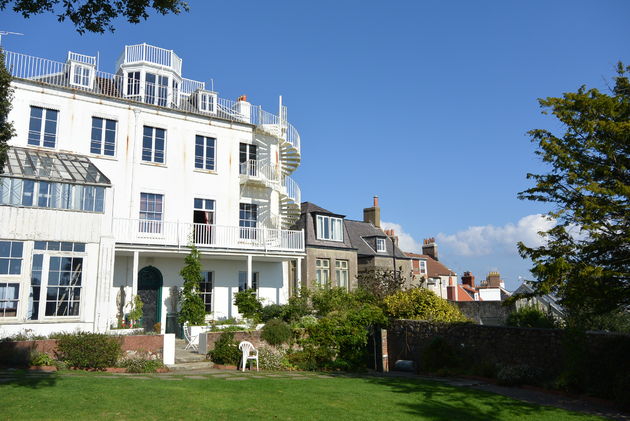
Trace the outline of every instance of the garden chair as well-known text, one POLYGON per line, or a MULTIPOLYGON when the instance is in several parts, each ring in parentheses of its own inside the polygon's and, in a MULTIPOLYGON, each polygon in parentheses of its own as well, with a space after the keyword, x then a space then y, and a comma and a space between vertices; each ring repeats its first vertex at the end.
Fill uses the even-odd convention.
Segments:
POLYGON ((239 348, 242 352, 242 371, 245 372, 246 365, 248 360, 256 360, 256 365, 257 371, 259 371, 258 351, 253 345, 253 344, 247 341, 243 341, 239 343, 239 348))
POLYGON ((190 349, 194 351, 198 351, 198 345, 195 343, 197 339, 198 335, 192 336, 191 333, 191 329, 187 322, 185 323, 183 327, 183 331, 184 337, 187 343, 185 349, 186 350, 190 349))

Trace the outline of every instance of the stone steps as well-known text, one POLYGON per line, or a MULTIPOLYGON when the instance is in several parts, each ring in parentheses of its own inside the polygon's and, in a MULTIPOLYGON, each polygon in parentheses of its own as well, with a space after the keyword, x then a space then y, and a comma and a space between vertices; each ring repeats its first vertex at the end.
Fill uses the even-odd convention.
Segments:
POLYGON ((198 361, 194 362, 176 362, 176 364, 167 366, 171 371, 189 371, 210 369, 214 367, 214 363, 207 361, 198 361))

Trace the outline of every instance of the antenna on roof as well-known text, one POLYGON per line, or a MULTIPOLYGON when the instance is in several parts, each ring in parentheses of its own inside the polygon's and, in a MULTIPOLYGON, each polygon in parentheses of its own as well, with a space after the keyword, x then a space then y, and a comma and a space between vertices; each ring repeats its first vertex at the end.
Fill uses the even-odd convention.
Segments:
POLYGON ((2 44, 2 36, 9 35, 23 35, 25 34, 15 32, 5 31, 0 30, 0 47, 2 44))

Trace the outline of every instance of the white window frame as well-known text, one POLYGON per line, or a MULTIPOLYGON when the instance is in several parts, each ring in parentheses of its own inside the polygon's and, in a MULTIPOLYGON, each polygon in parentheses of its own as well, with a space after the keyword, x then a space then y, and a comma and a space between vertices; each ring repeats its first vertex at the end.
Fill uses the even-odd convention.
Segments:
POLYGON ((12 281, 8 280, 0 279, 0 320, 4 320, 3 321, 15 319, 17 318, 20 310, 20 298, 22 283, 17 281, 12 281), (12 286, 17 289, 17 298, 11 298, 6 296, 6 291, 12 286), (15 315, 10 316, 6 316, 6 311, 9 306, 9 304, 15 302, 15 315), (4 289, 4 293, 2 292, 4 289))
POLYGON ((382 238, 376 238, 376 252, 386 252, 386 239, 382 238))
POLYGON ((35 105, 30 106, 28 133, 27 134, 27 144, 33 146, 51 149, 57 149, 57 143, 59 127, 59 117, 60 111, 56 109, 35 105), (42 109, 42 114, 39 126, 36 130, 32 130, 31 124, 33 116, 33 110, 34 108, 42 109), (46 132, 46 121, 54 121, 55 127, 55 133, 46 132), (53 145, 49 146, 45 145, 47 135, 53 137, 53 145), (31 142, 31 133, 37 133, 37 143, 31 142), (55 119, 49 119, 49 114, 55 112, 55 119))
MULTIPOLYGON (((247 289, 247 271, 238 271, 239 280, 238 291, 242 291, 247 289)), ((259 272, 252 272, 252 287, 251 289, 255 290, 257 295, 260 287, 259 282, 260 277, 259 276, 259 272)))
MULTIPOLYGON (((140 193, 139 212, 139 232, 149 234, 162 234, 163 230, 165 207, 165 195, 160 193, 142 192, 140 193), (142 195, 149 195, 161 198, 161 209, 159 212, 155 210, 155 202, 154 205, 154 210, 150 211, 148 209, 142 210, 142 195), (149 219, 142 217, 143 212, 145 214, 150 214, 159 215, 160 219, 149 219)), ((147 196, 147 204, 149 198, 147 196)))
POLYGON ((322 287, 327 287, 330 283, 330 259, 322 258, 317 258, 315 266, 316 270, 315 272, 316 277, 315 281, 317 286, 322 287))
POLYGON ((70 82, 70 85, 91 89, 93 85, 94 75, 94 67, 84 64, 76 63, 71 63, 70 82), (81 74, 77 73, 83 71, 87 71, 87 75, 85 74, 81 74), (74 81, 77 76, 79 78, 79 82, 74 81), (87 78, 87 83, 80 83, 85 81, 87 78))
POLYGON ((349 260, 335 260, 335 274, 338 287, 349 289, 349 260), (342 278, 344 279, 342 284, 342 278), (343 276, 341 275, 346 274, 343 276))
MULTIPOLYGON (((47 320, 57 320, 80 319, 82 315, 84 303, 87 298, 85 296, 85 289, 87 273, 86 269, 88 258, 86 251, 77 251, 49 250, 33 249, 33 263, 35 259, 35 255, 42 255, 42 261, 40 285, 36 286, 40 288, 38 300, 38 315, 37 319, 30 319, 27 308, 27 318, 30 320, 42 321, 47 320), (65 285, 57 284, 49 284, 50 270, 50 262, 52 258, 82 258, 80 286, 66 287, 80 289, 79 299, 71 302, 78 302, 78 314, 74 315, 46 315, 46 306, 48 302, 47 288, 63 288, 65 285)), ((31 281, 28 282, 29 290, 32 288, 31 281)), ((31 280, 34 271, 31 270, 31 280)), ((43 242, 47 244, 51 242, 43 242)))
POLYGON ((216 114, 217 110, 217 102, 218 98, 216 93, 200 91, 197 94, 197 102, 199 111, 206 112, 212 114, 216 114))
POLYGON ((200 290, 198 293, 202 300, 203 301, 206 314, 211 314, 214 310, 214 281, 215 283, 214 276, 214 271, 202 271, 201 273, 204 280, 199 284, 210 284, 210 290, 202 291, 200 290), (206 296, 210 296, 210 304, 206 303, 206 296), (209 305, 211 310, 209 312, 206 306, 209 305))
POLYGON ((150 163, 160 165, 166 165, 167 138, 167 130, 159 127, 144 125, 143 128, 141 161, 144 163, 150 163), (161 129, 164 133, 163 143, 162 158, 161 162, 156 160, 156 149, 157 131, 161 129), (144 159, 144 153, 150 148, 146 148, 144 142, 146 136, 145 133, 145 129, 151 129, 151 136, 150 159, 144 159))
POLYGON ((196 134, 195 136, 194 153, 194 166, 195 170, 208 171, 216 171, 216 156, 217 140, 215 137, 196 134), (201 138, 203 151, 201 157, 197 153, 197 142, 199 138, 201 138), (212 148, 213 156, 211 157, 208 156, 207 152, 208 146, 208 141, 213 141, 213 146, 212 148), (211 168, 208 168, 206 164, 207 164, 209 158, 210 158, 212 163, 211 168), (201 167, 197 167, 197 160, 201 158, 201 167))
POLYGON ((336 217, 321 215, 316 215, 316 235, 317 239, 322 240, 330 241, 343 242, 343 219, 336 217))
POLYGON ((118 121, 104 117, 92 116, 92 124, 90 134, 90 153, 96 155, 108 157, 115 157, 117 150, 118 121), (110 121, 114 123, 114 140, 113 144, 114 146, 114 150, 112 154, 106 153, 105 148, 107 130, 107 125, 110 121), (100 139, 93 139, 93 132, 95 125, 96 120, 100 120, 100 139), (93 145, 94 141, 99 143, 98 152, 93 152, 93 145))

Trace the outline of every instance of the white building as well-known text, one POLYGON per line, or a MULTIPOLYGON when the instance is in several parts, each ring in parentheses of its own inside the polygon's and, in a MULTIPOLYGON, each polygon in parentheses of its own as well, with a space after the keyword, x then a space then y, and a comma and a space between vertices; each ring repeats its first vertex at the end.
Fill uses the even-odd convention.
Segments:
POLYGON ((79 329, 103 331, 116 324, 118 315, 129 312, 132 296, 138 294, 144 302, 144 324, 147 329, 161 322, 161 331, 174 330, 175 291, 183 282, 179 274, 192 242, 200 249, 205 280, 201 291, 211 319, 238 317, 232 296, 241 288, 254 287, 266 303, 284 303, 299 282, 304 248, 303 232, 287 230, 300 214, 300 189, 290 176, 300 163, 300 137, 287 120, 281 101, 278 115, 270 114, 240 98, 236 101, 222 99, 202 83, 182 77, 182 60, 172 51, 144 44, 125 47, 113 74, 98 71, 95 57, 69 52, 66 63, 6 51, 5 64, 13 75, 14 99, 10 117, 17 131, 0 182, 0 336, 30 329, 37 333, 79 329))

